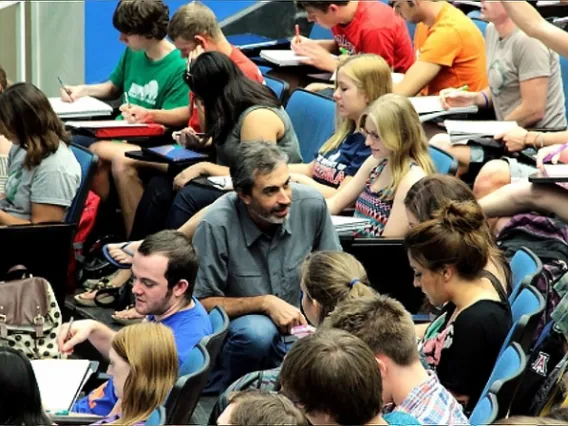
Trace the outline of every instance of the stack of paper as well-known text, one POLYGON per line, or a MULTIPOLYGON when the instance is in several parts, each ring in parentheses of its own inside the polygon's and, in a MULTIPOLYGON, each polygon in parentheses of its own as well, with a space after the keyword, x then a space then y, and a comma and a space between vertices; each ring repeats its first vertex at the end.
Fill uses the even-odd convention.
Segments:
POLYGON ((371 226, 370 220, 365 218, 359 218, 344 216, 339 216, 331 215, 332 221, 335 228, 338 233, 343 234, 358 230, 371 226))
POLYGON ((517 123, 514 121, 471 121, 449 120, 445 120, 444 123, 447 132, 450 136, 452 143, 466 143, 468 139, 483 137, 492 137, 496 135, 510 130, 517 127, 517 123))
POLYGON ((456 107, 445 110, 443 107, 439 96, 419 96, 409 98, 416 111, 420 116, 420 121, 423 122, 445 115, 462 113, 478 113, 478 106, 456 107))
POLYGON ((47 360, 32 360, 31 362, 38 385, 44 409, 52 413, 70 410, 81 390, 87 380, 97 367, 99 363, 93 363, 88 360, 68 360, 51 359, 47 360))
POLYGON ((60 98, 56 97, 49 98, 51 105, 55 112, 61 119, 109 116, 112 114, 113 110, 111 106, 95 98, 87 96, 78 99, 73 102, 63 102, 60 98))
POLYGON ((260 50, 260 57, 268 61, 276 64, 282 66, 296 66, 301 65, 303 60, 308 60, 309 57, 297 55, 294 51, 290 50, 260 50))
POLYGON ((148 127, 148 124, 142 123, 129 123, 124 120, 95 120, 93 121, 69 121, 65 122, 65 126, 72 128, 94 129, 117 128, 123 128, 127 127, 140 128, 148 127))

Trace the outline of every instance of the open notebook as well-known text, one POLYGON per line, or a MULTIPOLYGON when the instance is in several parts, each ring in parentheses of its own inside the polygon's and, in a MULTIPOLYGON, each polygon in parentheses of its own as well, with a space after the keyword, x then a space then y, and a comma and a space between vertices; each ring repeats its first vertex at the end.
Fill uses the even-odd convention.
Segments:
POLYGON ((73 128, 103 129, 106 128, 126 128, 124 127, 141 128, 148 127, 148 124, 140 123, 129 123, 124 120, 95 120, 93 121, 68 121, 64 124, 68 127, 73 128))
POLYGON ((94 362, 87 360, 70 360, 51 359, 47 360, 32 360, 31 363, 37 380, 44 409, 52 413, 70 410, 78 396, 82 388, 92 373, 94 373, 98 367, 98 362, 94 362))
POLYGON ((443 107, 439 96, 420 96, 409 98, 416 111, 420 116, 420 121, 423 122, 447 115, 451 114, 466 113, 478 113, 478 106, 456 107, 445 110, 443 107))
POLYGON ((103 116, 110 116, 113 111, 112 107, 106 103, 92 97, 87 96, 78 99, 73 102, 63 102, 59 97, 53 97, 49 98, 49 101, 56 114, 62 119, 94 117, 103 116))
POLYGON ((517 127, 517 123, 514 121, 471 121, 449 120, 445 120, 444 123, 446 130, 450 137, 451 142, 455 144, 465 144, 470 139, 482 137, 492 137, 500 133, 505 132, 517 127))

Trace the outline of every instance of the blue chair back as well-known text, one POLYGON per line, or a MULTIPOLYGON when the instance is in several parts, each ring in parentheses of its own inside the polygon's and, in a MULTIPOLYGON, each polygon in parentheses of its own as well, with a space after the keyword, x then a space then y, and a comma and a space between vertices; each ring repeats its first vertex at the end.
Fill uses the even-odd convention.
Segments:
POLYGON ((533 340, 534 335, 540 319, 546 307, 546 301, 540 292, 534 286, 525 285, 511 306, 514 327, 512 328, 513 332, 511 339, 521 345, 525 353, 529 353, 533 340))
POLYGON ((315 40, 332 40, 333 38, 333 33, 328 29, 322 27, 317 24, 314 23, 314 24, 309 35, 309 38, 315 40))
POLYGON ((291 94, 286 106, 286 110, 290 118, 299 141, 300 149, 304 162, 309 163, 326 140, 330 138, 334 131, 335 123, 335 102, 331 99, 327 97, 301 89, 296 89, 291 94))
POLYGON ((204 337, 201 341, 201 344, 206 347, 209 354, 212 366, 213 366, 221 350, 229 328, 230 321, 228 316, 222 307, 216 306, 209 312, 209 317, 212 327, 213 334, 204 337))
POLYGON ((567 112, 568 110, 568 58, 563 56, 559 57, 560 64, 560 68, 563 84, 563 89, 565 100, 565 107, 567 112))
POLYGON ((474 9, 476 10, 473 10, 468 13, 467 12, 467 16, 473 20, 473 19, 482 20, 481 15, 481 11, 478 9, 474 9))
POLYGON ((180 369, 180 377, 172 389, 165 403, 166 417, 166 424, 184 425, 191 424, 191 418, 196 407, 201 394, 207 383, 208 377, 211 367, 209 355, 205 347, 200 343, 191 350, 180 369))
POLYGON ((160 406, 154 410, 150 415, 146 421, 144 426, 158 426, 165 425, 166 423, 166 412, 165 407, 161 406, 160 406))
POLYGON ((90 190, 98 162, 98 157, 84 147, 78 145, 72 144, 71 149, 81 167, 81 182, 74 199, 66 214, 65 223, 78 224, 82 214, 89 191, 90 190))
POLYGON ((498 403, 498 418, 506 417, 512 401, 514 397, 521 377, 526 367, 527 361, 525 353, 521 346, 515 342, 511 342, 508 346, 498 357, 495 365, 488 381, 480 397, 480 402, 485 396, 490 391, 496 395, 498 403))
POLYGON ((480 30, 483 36, 485 37, 487 28, 488 22, 485 21, 481 19, 476 18, 472 18, 472 20, 475 24, 480 30))
POLYGON ((525 247, 523 247, 516 252, 511 260, 510 265, 512 273, 512 286, 511 293, 509 297, 509 301, 511 305, 513 304, 515 299, 522 288, 521 283, 532 284, 534 279, 542 272, 542 263, 538 257, 529 249, 525 247))
POLYGON ((498 411, 498 406, 497 397, 493 393, 489 392, 476 404, 469 418, 471 426, 475 426, 488 425, 493 423, 497 419, 498 411))
POLYGON ((285 81, 268 75, 264 75, 266 86, 270 88, 275 94, 278 99, 284 104, 288 94, 289 88, 289 84, 285 81))
POLYGON ((450 154, 434 146, 430 145, 429 144, 428 149, 429 153, 434 163, 437 173, 451 175, 455 176, 457 172, 458 168, 458 163, 457 159, 450 154))

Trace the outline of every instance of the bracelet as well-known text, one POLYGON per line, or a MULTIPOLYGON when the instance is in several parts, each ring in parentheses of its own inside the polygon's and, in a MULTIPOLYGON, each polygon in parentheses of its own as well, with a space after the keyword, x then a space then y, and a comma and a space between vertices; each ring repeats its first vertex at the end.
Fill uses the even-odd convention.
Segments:
POLYGON ((523 142, 523 146, 526 147, 527 145, 527 138, 530 132, 528 131, 527 131, 524 137, 523 142))
POLYGON ((488 108, 489 106, 489 100, 487 95, 482 91, 480 92, 484 98, 485 102, 485 108, 488 108))

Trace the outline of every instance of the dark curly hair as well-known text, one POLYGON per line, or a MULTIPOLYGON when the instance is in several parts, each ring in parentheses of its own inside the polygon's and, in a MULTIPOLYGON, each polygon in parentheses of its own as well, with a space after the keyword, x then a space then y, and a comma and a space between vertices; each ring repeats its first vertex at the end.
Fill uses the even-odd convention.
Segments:
POLYGON ((151 39, 161 40, 166 37, 169 20, 169 7, 161 0, 120 0, 113 16, 113 25, 120 33, 131 35, 139 35, 151 39))

